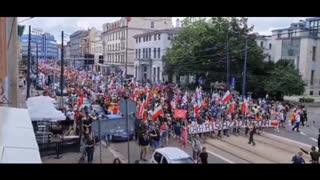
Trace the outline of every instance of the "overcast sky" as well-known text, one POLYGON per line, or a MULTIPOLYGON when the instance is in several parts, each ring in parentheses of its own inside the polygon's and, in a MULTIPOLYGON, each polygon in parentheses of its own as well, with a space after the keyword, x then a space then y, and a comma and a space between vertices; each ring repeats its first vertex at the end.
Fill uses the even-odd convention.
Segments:
MULTIPOLYGON (((119 17, 36 17, 28 20, 27 21, 28 17, 19 17, 18 22, 25 20, 24 22, 18 23, 24 25, 31 25, 32 27, 39 28, 43 29, 43 31, 48 32, 54 35, 59 44, 61 41, 61 31, 64 30, 64 33, 69 35, 77 30, 82 29, 87 29, 92 27, 96 27, 97 29, 102 30, 102 24, 109 22, 113 22, 120 19, 119 17)), ((284 28, 288 27, 292 23, 297 22, 303 18, 304 21, 305 17, 248 17, 248 26, 254 25, 254 32, 258 32, 260 34, 267 35, 271 35, 271 30, 280 28, 284 28)), ((174 25, 177 18, 172 18, 173 24, 174 25)), ((24 31, 25 35, 28 31, 27 26, 24 31)))

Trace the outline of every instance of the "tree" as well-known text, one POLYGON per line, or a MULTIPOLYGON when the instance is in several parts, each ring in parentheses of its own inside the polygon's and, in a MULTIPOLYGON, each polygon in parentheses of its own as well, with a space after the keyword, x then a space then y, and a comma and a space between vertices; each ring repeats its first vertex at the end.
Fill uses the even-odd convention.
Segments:
POLYGON ((265 90, 270 94, 268 95, 273 96, 279 99, 283 99, 284 94, 285 95, 302 95, 305 90, 304 85, 305 87, 305 84, 301 78, 301 76, 298 71, 293 64, 286 60, 280 60, 274 65, 274 69, 270 72, 270 76, 268 78, 265 83, 265 90))

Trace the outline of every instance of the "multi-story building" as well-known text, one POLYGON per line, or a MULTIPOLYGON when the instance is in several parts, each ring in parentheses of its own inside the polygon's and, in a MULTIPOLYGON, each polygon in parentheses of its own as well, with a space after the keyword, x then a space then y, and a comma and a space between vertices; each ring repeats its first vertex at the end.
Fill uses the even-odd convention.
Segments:
POLYGON ((101 31, 99 31, 95 28, 93 26, 93 28, 86 30, 81 30, 77 31, 70 35, 70 59, 75 58, 77 62, 74 63, 83 66, 81 65, 86 65, 84 59, 87 55, 90 55, 97 56, 98 59, 101 54, 102 56, 102 43, 100 39, 101 35, 101 31))
POLYGON ((121 68, 122 72, 126 72, 126 61, 127 63, 127 75, 134 75, 134 65, 135 49, 136 41, 134 36, 139 34, 156 30, 166 29, 173 28, 172 21, 170 17, 129 17, 127 18, 122 18, 115 22, 111 23, 107 23, 103 25, 102 41, 103 46, 103 50, 104 64, 111 65, 115 65, 121 68), (127 56, 125 55, 127 51, 127 56))
MULTIPOLYGON (((32 56, 36 56, 36 51, 37 45, 38 43, 38 55, 39 59, 57 59, 59 58, 58 54, 59 48, 57 42, 54 37, 54 36, 49 33, 42 33, 42 31, 38 30, 33 30, 31 34, 31 54, 32 56)), ((25 34, 21 36, 22 55, 23 59, 28 57, 28 43, 29 35, 25 34)))
POLYGON ((263 49, 264 55, 264 61, 269 62, 274 60, 271 58, 272 50, 272 36, 268 36, 256 34, 256 38, 255 38, 257 45, 263 49))
POLYGON ((282 29, 277 29, 272 31, 272 59, 276 62, 281 59, 285 59, 290 61, 295 64, 296 67, 299 71, 302 76, 302 78, 306 85, 305 90, 305 95, 316 96, 320 96, 320 46, 319 48, 320 40, 320 18, 308 18, 304 21, 302 20, 297 23, 292 23, 290 27, 282 29))
POLYGON ((134 36, 136 43, 134 67, 135 71, 134 77, 139 81, 144 82, 148 80, 153 83, 163 82, 163 71, 165 63, 163 57, 166 53, 169 48, 171 48, 171 41, 180 29, 179 27, 175 28, 167 29, 153 31, 140 34, 134 36))

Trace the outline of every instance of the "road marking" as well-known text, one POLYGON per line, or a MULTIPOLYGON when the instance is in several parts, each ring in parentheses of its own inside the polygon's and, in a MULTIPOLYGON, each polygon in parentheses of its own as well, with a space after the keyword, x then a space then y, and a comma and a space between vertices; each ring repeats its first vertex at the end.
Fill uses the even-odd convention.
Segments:
POLYGON ((306 134, 301 131, 300 130, 300 134, 307 136, 306 135, 306 134))
POLYGON ((318 141, 318 140, 312 137, 309 137, 310 139, 316 142, 318 141))
MULTIPOLYGON (((229 163, 234 164, 236 163, 232 161, 228 159, 227 159, 224 157, 211 151, 207 150, 208 153, 212 154, 212 155, 217 157, 229 163)), ((193 143, 189 140, 187 141, 191 144, 193 143)))
POLYGON ((229 163, 233 164, 236 163, 232 161, 223 157, 224 156, 221 156, 211 151, 208 150, 206 151, 213 155, 229 163))
POLYGON ((293 140, 279 136, 269 133, 265 132, 262 132, 265 134, 271 136, 275 138, 282 139, 282 140, 298 144, 312 148, 311 147, 311 145, 303 143, 293 140))

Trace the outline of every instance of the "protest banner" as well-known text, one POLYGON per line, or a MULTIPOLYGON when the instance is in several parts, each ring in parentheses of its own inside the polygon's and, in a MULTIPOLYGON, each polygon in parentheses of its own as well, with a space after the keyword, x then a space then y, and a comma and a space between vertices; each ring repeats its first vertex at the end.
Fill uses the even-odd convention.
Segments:
POLYGON ((175 114, 174 114, 176 119, 177 118, 185 119, 186 117, 187 110, 181 109, 175 109, 175 114))

